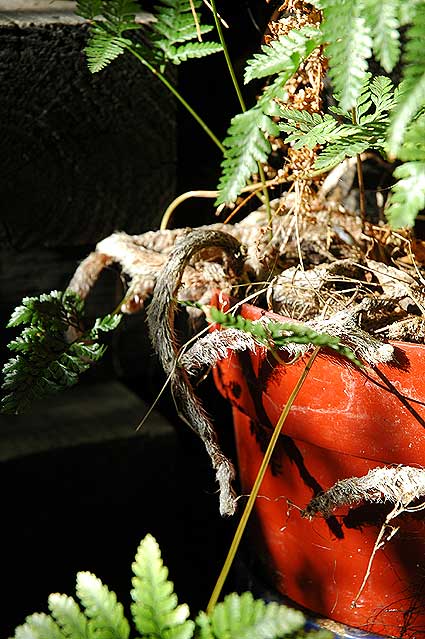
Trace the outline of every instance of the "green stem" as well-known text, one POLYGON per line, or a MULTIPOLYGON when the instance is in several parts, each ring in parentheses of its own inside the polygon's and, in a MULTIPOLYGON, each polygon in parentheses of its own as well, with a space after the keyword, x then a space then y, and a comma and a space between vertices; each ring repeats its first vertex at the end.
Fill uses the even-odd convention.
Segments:
POLYGON ((317 346, 314 351, 297 382, 281 414, 275 427, 257 475, 251 492, 231 544, 229 551, 207 607, 207 613, 210 615, 217 602, 234 559, 256 499, 273 452, 285 421, 300 390, 319 352, 321 347, 317 346))
POLYGON ((270 241, 272 238, 272 217, 271 213, 270 200, 268 190, 266 184, 266 180, 264 171, 263 167, 260 162, 257 163, 258 167, 260 180, 262 184, 263 188, 262 190, 264 198, 264 202, 266 209, 268 219, 268 223, 270 228, 270 241))
POLYGON ((188 103, 178 91, 167 79, 164 75, 163 75, 132 47, 128 45, 127 49, 158 78, 179 101, 203 129, 218 148, 224 153, 225 149, 223 145, 207 125, 204 121, 188 103))
POLYGON ((227 46, 225 41, 221 23, 218 16, 215 0, 210 0, 212 10, 217 30, 224 54, 230 75, 242 110, 244 113, 246 110, 246 106, 236 76, 229 54, 227 46))
MULTIPOLYGON (((230 58, 226 42, 225 43, 224 35, 219 17, 217 12, 215 0, 210 0, 212 10, 218 34, 223 50, 227 65, 242 111, 243 112, 247 111, 245 102, 238 82, 236 76, 233 65, 230 58)), ((265 176, 263 168, 260 162, 257 163, 260 178, 263 188, 264 203, 265 203, 269 223, 271 226, 271 214, 270 201, 267 187, 265 183, 265 176)))

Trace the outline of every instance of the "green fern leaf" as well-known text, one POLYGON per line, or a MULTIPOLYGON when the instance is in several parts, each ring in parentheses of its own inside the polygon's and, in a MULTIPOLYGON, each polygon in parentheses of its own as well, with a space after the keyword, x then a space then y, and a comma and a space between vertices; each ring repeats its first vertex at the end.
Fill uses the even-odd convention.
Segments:
MULTIPOLYGON (((214 42, 189 42, 198 38, 198 30, 194 21, 190 4, 187 0, 161 0, 161 3, 155 6, 155 22, 151 25, 152 33, 151 41, 154 48, 162 59, 162 63, 169 62, 177 65, 188 59, 200 58, 223 50, 221 45, 214 42), (176 47, 179 43, 187 43, 182 46, 176 47)), ((214 28, 210 25, 202 25, 200 16, 197 11, 197 17, 200 34, 206 34, 214 28)), ((199 0, 194 0, 193 7, 196 11, 203 3, 199 0)))
POLYGON ((101 318, 97 318, 93 327, 88 333, 89 338, 97 339, 99 335, 99 332, 109 332, 115 330, 121 322, 122 316, 117 314, 109 314, 101 318))
POLYGON ((140 7, 132 0, 86 0, 77 4, 77 12, 84 17, 90 18, 93 22, 88 43, 85 49, 89 68, 92 73, 100 72, 127 49, 133 42, 122 36, 124 32, 141 28, 140 24, 136 23, 135 16, 140 7), (100 14, 100 19, 93 19, 100 14))
POLYGON ((247 61, 244 79, 245 83, 261 78, 279 73, 285 73, 287 81, 298 67, 302 59, 306 58, 315 48, 321 44, 321 35, 319 30, 310 26, 306 26, 298 30, 293 30, 276 40, 271 41, 270 45, 264 45, 261 47, 262 53, 255 54, 253 58, 247 61))
POLYGON ((225 148, 222 164, 222 174, 218 185, 219 195, 216 201, 216 205, 233 203, 250 178, 258 169, 258 163, 266 162, 271 151, 271 147, 268 137, 278 135, 279 129, 272 117, 278 114, 276 99, 286 100, 285 84, 297 69, 301 61, 311 53, 321 42, 321 36, 318 29, 307 26, 298 31, 294 30, 270 46, 262 48, 263 53, 257 55, 249 61, 245 74, 245 82, 277 73, 277 77, 270 86, 266 88, 254 107, 249 110, 234 117, 231 121, 227 136, 223 143, 225 148))
POLYGON ((280 129, 290 133, 285 142, 294 142, 294 148, 301 148, 306 146, 312 149, 319 145, 324 145, 315 162, 314 169, 324 171, 329 170, 348 157, 352 157, 372 147, 377 142, 373 135, 363 130, 360 126, 347 124, 340 124, 330 115, 310 114, 291 109, 281 109, 282 117, 287 120, 280 124, 280 129))
POLYGON ((92 20, 96 17, 100 15, 102 10, 101 8, 102 0, 77 0, 75 9, 75 13, 83 18, 88 20, 92 20))
POLYGON ((414 225, 415 218, 419 211, 425 209, 425 162, 408 162, 399 166, 394 172, 394 177, 398 179, 396 183, 392 188, 392 192, 389 199, 389 206, 386 212, 387 217, 390 223, 393 228, 410 227, 414 225))
POLYGON ((325 333, 318 333, 306 325, 269 321, 266 325, 246 319, 239 315, 235 316, 229 313, 225 313, 212 306, 209 309, 210 316, 212 321, 219 324, 225 328, 235 328, 244 332, 251 334, 259 344, 271 350, 284 347, 288 344, 292 343, 305 344, 311 344, 318 346, 327 347, 338 352, 361 368, 361 363, 356 357, 352 349, 343 345, 337 337, 333 337, 325 333))
POLYGON ((312 149, 319 145, 323 147, 315 162, 315 169, 323 171, 329 170, 348 157, 353 157, 368 149, 383 151, 385 144, 385 137, 389 120, 389 113, 396 103, 397 97, 391 81, 383 76, 378 76, 370 83, 370 74, 366 74, 365 81, 355 105, 355 111, 357 124, 352 124, 352 114, 345 112, 341 107, 332 108, 332 112, 338 116, 338 121, 330 115, 312 114, 302 111, 280 107, 282 121, 278 127, 289 134, 285 141, 293 144, 296 149, 306 146, 312 149))
POLYGON ((101 27, 93 27, 88 45, 85 49, 89 69, 92 73, 96 73, 102 70, 125 51, 126 46, 130 41, 107 31, 101 27))
POLYGON ((284 104, 288 98, 288 93, 285 87, 288 78, 285 73, 280 73, 274 81, 264 89, 262 94, 256 103, 263 113, 272 117, 280 117, 280 107, 277 101, 278 100, 284 104))
POLYGON ((377 59, 386 72, 390 73, 398 62, 400 55, 400 46, 399 31, 400 27, 399 14, 400 0, 363 0, 364 6, 364 15, 367 23, 370 29, 373 41, 373 48, 376 55, 377 59))
POLYGON ((391 110, 396 106, 398 99, 398 92, 394 90, 394 86, 391 80, 384 76, 377 76, 372 80, 371 84, 367 83, 365 87, 365 93, 367 97, 374 104, 374 110, 369 113, 360 113, 357 106, 359 124, 363 126, 370 123, 379 122, 383 123, 387 126, 389 123, 389 115, 391 110))
MULTIPOLYGON (((170 45, 180 43, 191 40, 196 39, 198 34, 189 3, 186 1, 174 0, 168 4, 163 1, 163 6, 159 5, 155 7, 155 13, 156 21, 153 26, 154 31, 161 40, 165 40, 170 45)), ((200 33, 205 34, 209 32, 213 29, 213 25, 203 25, 199 24, 200 33)), ((201 2, 194 2, 194 9, 201 7, 201 2)), ((197 13, 198 19, 200 23, 200 17, 197 13)))
POLYGON ((72 291, 67 290, 65 292, 53 290, 48 294, 42 294, 38 297, 27 297, 23 298, 21 306, 15 308, 6 327, 15 327, 24 324, 33 324, 42 327, 48 326, 54 330, 65 330, 72 324, 76 329, 81 325, 84 303, 82 299, 72 291))
POLYGON ((400 2, 399 9, 399 14, 398 16, 401 27, 412 23, 416 10, 417 5, 422 1, 420 0, 405 0, 400 2))
POLYGON ((85 613, 89 619, 88 623, 90 634, 98 639, 128 639, 130 628, 127 620, 124 615, 122 604, 118 603, 115 593, 111 591, 95 576, 88 572, 79 572, 77 575, 77 594, 85 608, 85 613))
POLYGON ((398 106, 395 110, 392 120, 388 138, 389 154, 396 158, 402 144, 406 130, 415 116, 422 107, 425 101, 425 59, 423 53, 423 39, 425 31, 425 1, 417 4, 412 24, 408 29, 406 34, 407 42, 403 60, 404 64, 403 82, 400 88, 400 97, 398 106))
POLYGON ((323 145, 337 140, 341 138, 346 138, 358 134, 359 128, 354 125, 341 125, 330 115, 313 114, 293 109, 281 108, 281 114, 285 121, 280 125, 280 129, 291 134, 284 140, 287 142, 295 142, 294 148, 298 149, 304 146, 313 148, 317 145, 323 145))
POLYGON ((210 620, 207 614, 202 611, 198 615, 195 621, 196 627, 196 639, 217 639, 214 634, 211 625, 210 620))
POLYGON ((102 0, 102 13, 110 30, 119 35, 130 29, 137 29, 141 27, 135 22, 135 17, 140 8, 138 4, 133 0, 102 0))
POLYGON ((15 639, 67 639, 61 631, 59 627, 50 616, 43 613, 36 613, 27 617, 25 624, 17 627, 14 634, 15 639))
POLYGON ((413 121, 410 127, 406 131, 405 137, 401 148, 399 152, 399 157, 403 162, 414 161, 425 162, 425 114, 421 114, 417 119, 413 121))
POLYGON ((291 635, 302 629, 305 623, 305 618, 302 613, 280 605, 274 602, 267 604, 261 600, 254 600, 252 593, 247 592, 240 595, 233 593, 227 596, 222 603, 217 604, 210 616, 210 622, 213 636, 219 639, 225 639, 230 636, 234 639, 274 639, 291 635))
POLYGON ((135 576, 132 581, 133 585, 132 596, 133 600, 132 613, 137 628, 142 635, 154 639, 189 639, 193 636, 194 628, 194 623, 188 619, 189 609, 187 605, 179 605, 171 582, 167 580, 168 570, 163 564, 158 544, 151 535, 147 535, 139 546, 133 568, 135 576))
POLYGON ((100 332, 112 331, 119 325, 122 315, 109 315, 97 319, 93 327, 78 337, 75 341, 69 342, 66 337, 66 332, 70 327, 82 332, 84 303, 76 294, 70 291, 63 292, 53 291, 49 295, 43 294, 38 297, 24 298, 22 304, 13 312, 9 325, 14 326, 29 324, 22 330, 21 334, 9 343, 8 349, 17 354, 3 366, 4 381, 2 387, 7 392, 1 403, 3 413, 21 413, 34 401, 44 396, 48 396, 75 385, 78 381, 80 375, 104 355, 105 347, 96 342, 100 332))
POLYGON ((328 43, 325 51, 330 60, 329 76, 339 97, 339 101, 342 109, 348 111, 354 107, 363 87, 367 71, 367 61, 372 52, 372 41, 370 35, 370 30, 363 16, 363 0, 322 0, 324 19, 322 25, 323 39, 328 43))
POLYGON ((373 146, 361 137, 357 140, 353 138, 345 139, 341 139, 325 148, 322 149, 315 162, 314 169, 321 172, 327 172, 331 170, 347 158, 355 156, 362 153, 373 146))
POLYGON ((279 134, 279 128, 268 115, 264 114, 260 108, 257 106, 234 117, 231 121, 228 134, 223 143, 225 147, 224 158, 221 165, 222 169, 222 175, 218 186, 219 194, 215 205, 234 202, 251 175, 257 171, 257 162, 266 162, 271 150, 271 146, 266 136, 279 134))
POLYGON ((170 47, 166 52, 167 60, 177 65, 189 59, 201 58, 222 51, 222 47, 220 44, 212 42, 194 42, 178 47, 170 47))
POLYGON ((69 639, 89 639, 89 632, 88 621, 73 598, 56 593, 50 595, 48 601, 50 610, 54 618, 64 634, 69 639))

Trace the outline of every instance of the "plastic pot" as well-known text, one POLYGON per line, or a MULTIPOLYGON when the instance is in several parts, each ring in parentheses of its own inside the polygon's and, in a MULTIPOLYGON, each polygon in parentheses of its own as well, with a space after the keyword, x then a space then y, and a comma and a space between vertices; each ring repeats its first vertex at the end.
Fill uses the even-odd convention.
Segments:
MULTIPOLYGON (((362 503, 336 510, 330 518, 305 519, 301 513, 312 497, 345 478, 364 475, 372 468, 391 465, 422 466, 425 456, 425 346, 395 342, 397 362, 362 371, 341 358, 323 353, 316 359, 288 417, 260 491, 251 521, 250 546, 274 587, 283 594, 307 609, 325 617, 376 634, 414 639, 425 638, 425 511, 404 513, 390 523, 400 530, 376 552, 367 581, 357 602, 353 605, 363 580, 379 532, 391 505, 362 503)), ((241 490, 246 494, 250 492, 273 428, 306 362, 302 360, 290 365, 277 364, 273 357, 260 349, 255 353, 232 353, 218 364, 214 372, 217 388, 232 404, 241 490)), ((262 310, 245 304, 240 313, 248 319, 257 319, 266 313, 262 310)), ((267 313, 271 317, 286 321, 281 317, 267 313)))

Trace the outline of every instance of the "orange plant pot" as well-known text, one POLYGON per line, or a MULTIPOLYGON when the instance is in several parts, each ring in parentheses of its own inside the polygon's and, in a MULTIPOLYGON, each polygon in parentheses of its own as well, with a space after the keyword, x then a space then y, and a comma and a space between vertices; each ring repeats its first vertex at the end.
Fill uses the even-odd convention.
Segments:
MULTIPOLYGON (((425 638, 425 511, 402 514, 391 522, 399 531, 376 552, 366 584, 354 607, 354 601, 362 583, 378 535, 389 509, 388 505, 360 504, 337 510, 327 519, 318 517, 311 521, 301 516, 301 511, 313 497, 343 478, 365 475, 372 468, 387 465, 423 466, 425 457, 425 346, 395 342, 397 363, 363 371, 337 356, 319 354, 290 412, 260 491, 251 522, 251 546, 277 590, 302 606, 322 616, 375 634, 413 639, 425 638)), ((263 349, 254 353, 232 353, 217 365, 214 372, 217 388, 232 403, 241 487, 243 493, 250 492, 273 428, 305 364, 302 360, 290 365, 277 364, 263 349)), ((259 319, 266 311, 244 304, 240 314, 249 319, 259 319)), ((270 317, 286 321, 281 317, 267 313, 270 317)))

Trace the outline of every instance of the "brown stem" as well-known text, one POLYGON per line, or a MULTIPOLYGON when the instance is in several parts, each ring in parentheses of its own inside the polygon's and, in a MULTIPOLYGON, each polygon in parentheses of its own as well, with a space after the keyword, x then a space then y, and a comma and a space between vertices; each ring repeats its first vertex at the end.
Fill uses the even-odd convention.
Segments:
POLYGON ((317 346, 312 354, 294 388, 277 422, 258 472, 251 492, 240 520, 222 569, 215 585, 214 589, 207 607, 207 613, 211 613, 217 602, 232 564, 257 497, 259 490, 276 444, 281 432, 286 419, 299 392, 320 350, 320 346, 317 346))

